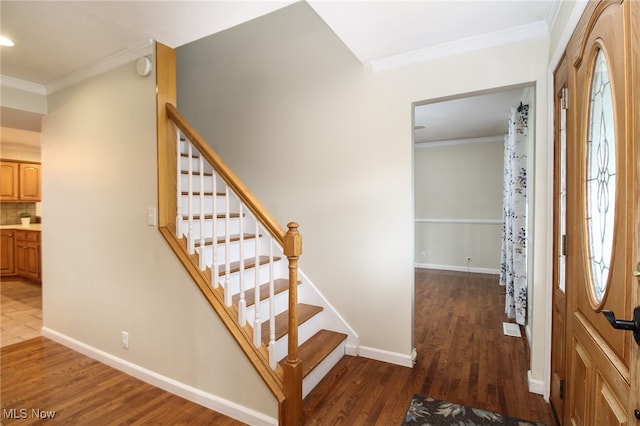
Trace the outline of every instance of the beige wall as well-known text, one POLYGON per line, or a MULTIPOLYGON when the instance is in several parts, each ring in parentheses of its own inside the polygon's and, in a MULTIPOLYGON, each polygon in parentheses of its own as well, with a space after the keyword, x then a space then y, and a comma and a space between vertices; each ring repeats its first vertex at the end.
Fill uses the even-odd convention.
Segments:
POLYGON ((49 113, 43 124, 42 143, 43 177, 43 215, 46 219, 42 234, 44 327, 125 361, 274 418, 278 416, 275 400, 188 276, 155 227, 147 225, 147 208, 157 206, 155 107, 155 82, 153 77, 141 78, 135 73, 135 64, 131 63, 48 97, 49 113), (125 350, 120 343, 121 331, 129 331, 130 348, 125 350))
MULTIPOLYGON (((547 273, 546 252, 541 251, 547 239, 547 77, 548 37, 543 37, 377 73, 362 67, 307 5, 301 3, 178 49, 179 108, 282 223, 294 219, 300 222, 305 244, 301 267, 357 332, 362 345, 407 355, 412 348, 413 259, 414 253, 412 105, 427 100, 516 85, 535 85, 536 121, 534 192, 532 202, 536 204, 533 237, 536 241, 533 280, 534 291, 546 293, 547 273)), ((544 381, 545 333, 545 301, 535 304, 535 322, 532 326, 532 378, 544 381)))
POLYGON ((40 162, 41 158, 40 147, 40 142, 41 134, 37 132, 19 129, 4 127, 0 127, 0 158, 5 159, 9 159, 23 161, 40 162))
POLYGON ((452 145, 417 148, 414 155, 415 235, 415 261, 416 265, 456 270, 469 270, 498 273, 500 267, 501 233, 501 223, 486 223, 491 221, 502 222, 502 200, 504 141, 499 139, 495 141, 480 143, 469 143, 452 145), (467 263, 467 257, 471 257, 471 261, 467 263), (447 220, 460 222, 453 223, 447 220))

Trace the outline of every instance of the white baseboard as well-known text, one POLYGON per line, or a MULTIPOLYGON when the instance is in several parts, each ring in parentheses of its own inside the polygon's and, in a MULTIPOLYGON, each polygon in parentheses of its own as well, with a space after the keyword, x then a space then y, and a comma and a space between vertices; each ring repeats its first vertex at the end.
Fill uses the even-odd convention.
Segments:
POLYGON ((425 264, 427 263, 415 263, 414 266, 416 268, 444 270, 460 272, 468 272, 475 273, 490 274, 499 275, 500 273, 499 269, 487 268, 471 267, 451 265, 425 264))
POLYGON ((48 338, 107 365, 139 379, 154 386, 242 422, 253 425, 277 425, 279 420, 219 397, 157 373, 86 344, 44 326, 41 330, 42 336, 48 338))
POLYGON ((414 364, 413 354, 404 354, 382 350, 382 349, 373 348, 360 345, 358 349, 358 356, 394 364, 411 368, 414 364))
POLYGON ((545 383, 541 380, 536 379, 532 378, 531 374, 531 370, 528 370, 528 382, 529 392, 542 395, 544 394, 545 383))

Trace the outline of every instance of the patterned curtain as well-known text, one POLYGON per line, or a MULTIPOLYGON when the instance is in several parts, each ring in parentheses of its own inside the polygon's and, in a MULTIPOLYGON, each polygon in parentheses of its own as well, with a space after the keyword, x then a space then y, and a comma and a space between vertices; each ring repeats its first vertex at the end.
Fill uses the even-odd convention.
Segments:
POLYGON ((509 318, 515 318, 518 324, 525 325, 527 314, 527 257, 527 173, 528 115, 528 105, 522 105, 512 108, 509 120, 509 133, 505 138, 503 201, 502 245, 500 277, 500 285, 506 286, 506 294, 505 311, 509 318))

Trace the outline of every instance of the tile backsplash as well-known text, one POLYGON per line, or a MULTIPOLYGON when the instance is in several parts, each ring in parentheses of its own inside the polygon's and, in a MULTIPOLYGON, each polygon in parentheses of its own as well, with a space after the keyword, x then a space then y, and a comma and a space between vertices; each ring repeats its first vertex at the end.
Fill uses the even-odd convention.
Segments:
POLYGON ((36 211, 36 203, 22 203, 2 202, 0 205, 0 225, 11 225, 20 223, 20 214, 27 211, 31 216, 31 223, 35 223, 36 211))

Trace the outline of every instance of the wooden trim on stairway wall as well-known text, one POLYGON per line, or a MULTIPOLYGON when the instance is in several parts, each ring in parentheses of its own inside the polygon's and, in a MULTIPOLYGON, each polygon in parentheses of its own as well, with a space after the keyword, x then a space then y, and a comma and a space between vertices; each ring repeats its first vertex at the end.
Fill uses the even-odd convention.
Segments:
POLYGON ((280 423, 283 418, 285 399, 283 388, 283 372, 281 366, 274 371, 269 365, 265 347, 256 348, 253 344, 251 331, 240 326, 235 319, 238 313, 225 306, 220 289, 214 290, 211 285, 210 271, 202 272, 197 267, 198 262, 191 258, 184 243, 176 239, 175 220, 177 212, 176 186, 177 166, 177 156, 176 143, 177 129, 172 119, 184 126, 183 131, 195 144, 204 157, 213 164, 221 165, 226 174, 220 173, 228 183, 251 209, 256 209, 259 213, 253 212, 260 217, 268 219, 265 223, 273 234, 282 242, 285 232, 268 213, 260 212, 263 208, 253 196, 245 197, 242 191, 248 192, 237 178, 179 114, 175 108, 176 96, 176 59, 174 50, 156 41, 157 116, 158 156, 158 229, 226 327, 277 400, 280 423))
POLYGON ((158 187, 158 227, 164 227, 175 222, 176 212, 176 173, 177 153, 175 147, 175 125, 167 118, 166 103, 176 103, 177 96, 176 67, 176 59, 175 50, 156 41, 156 65, 157 123, 158 187))

